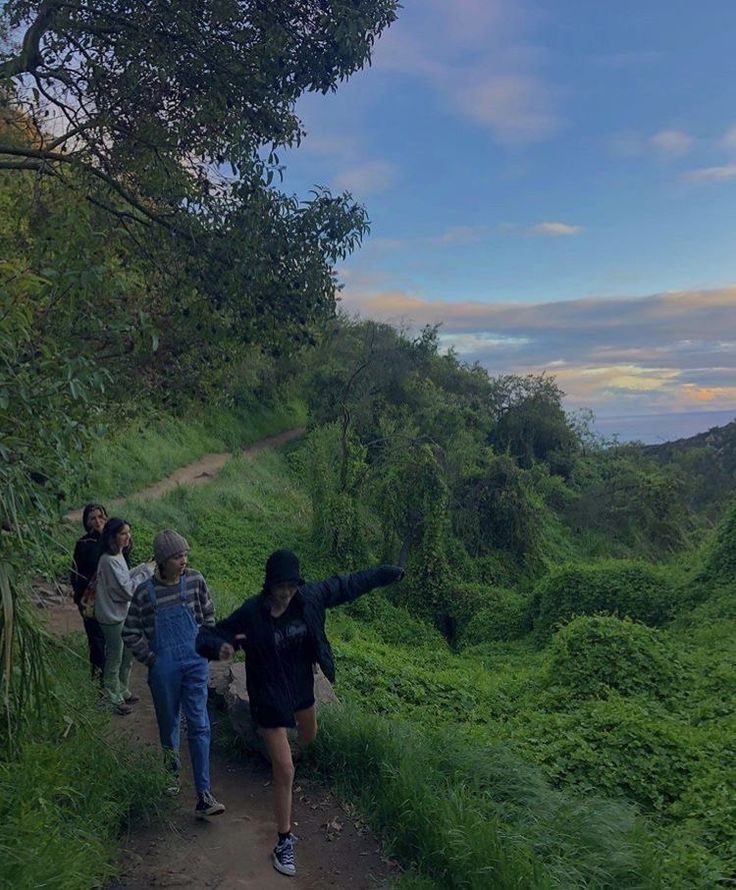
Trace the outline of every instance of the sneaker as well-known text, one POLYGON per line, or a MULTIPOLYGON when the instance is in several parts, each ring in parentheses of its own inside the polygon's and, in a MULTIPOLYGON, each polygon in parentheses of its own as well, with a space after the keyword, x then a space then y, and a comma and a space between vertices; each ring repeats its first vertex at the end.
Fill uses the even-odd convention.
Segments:
POLYGON ((129 705, 135 704, 139 702, 140 700, 139 696, 133 695, 128 696, 130 697, 125 698, 125 703, 129 705))
POLYGON ((132 712, 132 708, 128 705, 124 703, 120 703, 113 706, 113 713, 122 716, 128 715, 132 712))
POLYGON ((283 875, 292 876, 296 875, 294 848, 295 837, 289 834, 284 840, 276 845, 272 853, 272 863, 274 868, 283 875))
POLYGON ((204 818, 210 816, 221 814, 225 811, 225 806, 217 801, 208 790, 199 795, 195 810, 195 815, 199 818, 204 818))
POLYGON ((178 795, 181 791, 181 785, 179 781, 178 777, 174 777, 170 782, 170 784, 166 787, 165 791, 167 795, 174 796, 178 795))

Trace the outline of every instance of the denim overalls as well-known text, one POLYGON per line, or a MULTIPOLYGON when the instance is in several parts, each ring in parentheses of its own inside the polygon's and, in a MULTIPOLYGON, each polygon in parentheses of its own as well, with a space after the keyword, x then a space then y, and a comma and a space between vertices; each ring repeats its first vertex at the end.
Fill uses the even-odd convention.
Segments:
POLYGON ((182 574, 179 587, 179 603, 158 609, 154 580, 149 580, 147 591, 155 612, 155 629, 151 647, 156 657, 149 671, 148 680, 154 703, 162 747, 171 760, 171 767, 179 772, 179 757, 181 712, 182 708, 187 721, 188 739, 195 787, 198 795, 210 789, 209 766, 210 726, 207 708, 208 662, 196 653, 195 644, 198 628, 192 610, 186 602, 185 578, 182 574))

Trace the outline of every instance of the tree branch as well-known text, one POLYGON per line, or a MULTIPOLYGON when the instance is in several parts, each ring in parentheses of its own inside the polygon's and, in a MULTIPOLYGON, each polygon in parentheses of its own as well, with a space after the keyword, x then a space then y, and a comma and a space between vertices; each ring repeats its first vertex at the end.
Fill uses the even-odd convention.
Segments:
POLYGON ((75 165, 104 182, 130 205, 152 221, 173 232, 180 230, 161 216, 148 208, 137 198, 118 183, 116 179, 102 170, 81 161, 72 154, 64 154, 48 150, 17 146, 4 144, 0 144, 0 154, 5 154, 13 156, 20 156, 26 159, 35 159, 35 164, 28 160, 14 163, 0 159, 0 169, 30 169, 51 172, 48 168, 51 162, 55 162, 75 165))
POLYGON ((45 32, 49 29, 55 13, 64 4, 59 0, 44 0, 39 9, 38 16, 25 33, 19 55, 0 64, 0 76, 11 78, 27 73, 31 73, 44 62, 40 49, 40 42, 45 32))

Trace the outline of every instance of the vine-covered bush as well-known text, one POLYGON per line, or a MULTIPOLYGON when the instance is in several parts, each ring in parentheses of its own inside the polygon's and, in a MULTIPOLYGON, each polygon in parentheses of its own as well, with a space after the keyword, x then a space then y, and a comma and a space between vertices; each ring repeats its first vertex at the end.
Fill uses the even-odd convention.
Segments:
POLYGON ((566 695, 576 698, 603 698, 613 690, 623 695, 648 694, 665 699, 683 674, 683 669, 655 630, 627 619, 623 620, 612 616, 579 616, 560 629, 553 638, 547 676, 549 683, 563 687, 566 695))
POLYGON ((457 640, 460 646, 474 645, 486 642, 506 641, 519 638, 524 632, 524 626, 527 607, 527 600, 517 592, 499 587, 486 587, 478 585, 459 589, 454 593, 451 603, 457 627, 457 640), (470 612, 468 606, 472 604, 474 608, 470 612))
POLYGON ((539 640, 547 640, 558 626, 576 615, 590 615, 603 612, 636 620, 652 626, 662 626, 673 614, 675 602, 675 586, 671 571, 642 562, 625 560, 610 560, 591 565, 567 564, 549 573, 536 586, 533 599, 533 611, 534 629, 539 640))

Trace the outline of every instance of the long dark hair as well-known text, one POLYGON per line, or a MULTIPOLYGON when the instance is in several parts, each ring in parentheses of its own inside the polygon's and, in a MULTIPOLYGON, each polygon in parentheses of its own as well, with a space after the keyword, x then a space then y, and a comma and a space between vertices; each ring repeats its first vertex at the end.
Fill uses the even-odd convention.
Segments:
MULTIPOLYGON (((128 521, 119 517, 111 517, 107 521, 102 531, 100 541, 100 554, 110 554, 114 553, 113 546, 116 536, 125 525, 131 526, 128 521)), ((131 537, 130 545, 122 551, 127 563, 129 558, 133 545, 131 537)))

